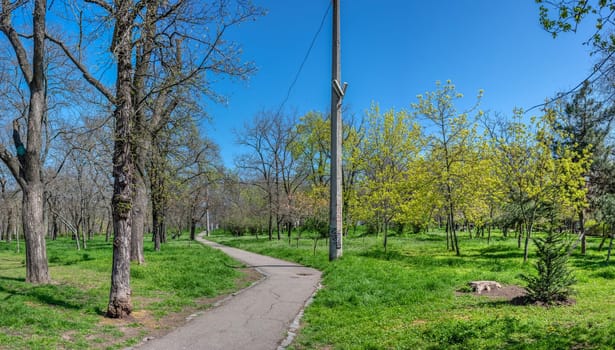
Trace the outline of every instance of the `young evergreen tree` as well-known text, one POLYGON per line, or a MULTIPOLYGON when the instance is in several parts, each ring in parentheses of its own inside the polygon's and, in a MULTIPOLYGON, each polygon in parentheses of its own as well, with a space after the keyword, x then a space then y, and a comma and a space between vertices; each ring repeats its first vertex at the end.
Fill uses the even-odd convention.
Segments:
POLYGON ((551 230, 545 238, 536 238, 533 240, 537 248, 537 261, 535 265, 538 275, 523 275, 519 276, 527 283, 526 289, 530 300, 550 305, 566 302, 572 293, 571 286, 577 282, 567 265, 569 244, 565 241, 563 233, 557 233, 551 230))

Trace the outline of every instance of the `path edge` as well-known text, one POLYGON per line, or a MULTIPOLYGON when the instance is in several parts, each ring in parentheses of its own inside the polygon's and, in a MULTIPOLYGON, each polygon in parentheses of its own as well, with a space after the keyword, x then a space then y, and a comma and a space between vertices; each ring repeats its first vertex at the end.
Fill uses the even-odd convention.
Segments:
MULTIPOLYGON (((307 308, 313 301, 318 292, 323 288, 322 282, 322 276, 316 288, 306 301, 293 320, 289 325, 287 329, 287 336, 281 342, 275 350, 285 350, 291 345, 298 334, 301 327, 301 321, 307 308)), ((249 286, 228 296, 219 302, 220 304, 216 303, 214 307, 221 305, 236 295, 266 280, 269 276, 268 274, 257 267, 251 267, 260 273, 264 277, 249 286)), ((196 236, 199 243, 211 248, 216 249, 203 241, 211 242, 202 236, 206 233, 202 232, 196 236)), ((213 242, 219 245, 225 246, 217 242, 213 242)), ((237 259, 233 259, 238 261, 237 259)), ((208 311, 206 310, 202 312, 208 311)))

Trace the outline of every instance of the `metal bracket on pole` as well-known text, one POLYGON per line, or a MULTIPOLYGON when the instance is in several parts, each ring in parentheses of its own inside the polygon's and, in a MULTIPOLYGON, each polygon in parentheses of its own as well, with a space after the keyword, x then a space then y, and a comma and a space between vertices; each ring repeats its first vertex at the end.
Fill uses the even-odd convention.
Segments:
POLYGON ((338 97, 341 99, 343 98, 346 92, 348 85, 349 84, 345 82, 342 89, 339 82, 338 81, 334 79, 332 82, 332 84, 338 97))

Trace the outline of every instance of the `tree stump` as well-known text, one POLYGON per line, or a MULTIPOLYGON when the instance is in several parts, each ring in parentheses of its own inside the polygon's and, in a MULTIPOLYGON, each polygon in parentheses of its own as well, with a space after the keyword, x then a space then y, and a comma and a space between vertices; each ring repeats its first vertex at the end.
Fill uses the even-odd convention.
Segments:
POLYGON ((469 282, 469 284, 472 288, 475 293, 480 294, 484 291, 488 292, 495 288, 502 288, 501 284, 495 281, 473 281, 469 282))

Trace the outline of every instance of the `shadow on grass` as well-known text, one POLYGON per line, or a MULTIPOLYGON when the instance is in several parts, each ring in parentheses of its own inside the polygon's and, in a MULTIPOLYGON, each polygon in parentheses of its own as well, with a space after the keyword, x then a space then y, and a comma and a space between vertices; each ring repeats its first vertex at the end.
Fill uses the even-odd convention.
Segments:
POLYGON ((409 265, 419 266, 424 268, 439 267, 464 267, 475 266, 477 262, 473 262, 463 256, 451 256, 447 255, 435 256, 429 256, 419 255, 417 256, 406 254, 398 250, 391 249, 386 252, 381 249, 372 249, 358 254, 358 256, 375 259, 389 261, 394 261, 409 265))
POLYGON ((20 284, 26 281, 22 278, 15 278, 2 276, 0 279, 0 291, 9 295, 4 299, 6 300, 16 296, 20 296, 24 298, 35 300, 43 304, 77 310, 87 308, 87 300, 90 299, 79 290, 71 287, 50 285, 32 285, 20 284), (19 284, 9 283, 2 283, 2 281, 9 281, 20 282, 19 284))
POLYGON ((15 281, 21 282, 25 282, 25 278, 21 277, 14 277, 0 276, 0 280, 15 281))
POLYGON ((570 263, 577 268, 589 270, 595 270, 603 268, 610 266, 606 261, 606 256, 590 255, 584 256, 575 254, 571 260, 570 258, 570 263))
POLYGON ((615 279, 615 269, 605 269, 607 270, 597 272, 592 274, 591 276, 593 277, 597 277, 607 279, 615 279))

